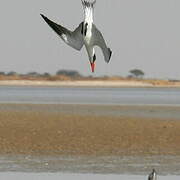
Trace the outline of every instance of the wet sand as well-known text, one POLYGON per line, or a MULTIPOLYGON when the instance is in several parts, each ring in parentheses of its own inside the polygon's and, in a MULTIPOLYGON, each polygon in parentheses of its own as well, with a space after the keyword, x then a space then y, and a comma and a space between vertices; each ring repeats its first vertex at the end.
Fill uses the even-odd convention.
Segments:
POLYGON ((112 106, 90 105, 39 105, 17 104, 0 104, 0 154, 44 155, 80 155, 103 156, 132 156, 136 155, 140 156, 153 155, 180 155, 180 107, 137 106, 112 106))

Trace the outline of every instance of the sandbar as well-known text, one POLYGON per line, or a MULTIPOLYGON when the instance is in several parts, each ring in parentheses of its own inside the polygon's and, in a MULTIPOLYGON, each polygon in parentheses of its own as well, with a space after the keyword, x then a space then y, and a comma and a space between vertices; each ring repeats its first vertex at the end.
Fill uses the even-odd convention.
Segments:
POLYGON ((97 156, 136 155, 140 156, 147 155, 180 155, 180 107, 136 106, 114 106, 110 105, 106 106, 96 105, 73 105, 29 104, 0 104, 0 154, 50 155, 93 155, 97 156))

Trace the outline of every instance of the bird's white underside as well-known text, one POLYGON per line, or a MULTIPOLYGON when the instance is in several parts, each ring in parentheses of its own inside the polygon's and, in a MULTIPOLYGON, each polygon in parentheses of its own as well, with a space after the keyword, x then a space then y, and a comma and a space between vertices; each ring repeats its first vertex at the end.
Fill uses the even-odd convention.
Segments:
MULTIPOLYGON (((86 46, 87 44, 87 47, 90 43, 92 35, 92 31, 93 17, 93 8, 91 7, 85 7, 84 10, 84 22, 89 24, 88 25, 86 36, 84 38, 84 42, 86 46)), ((94 53, 94 49, 93 47, 93 51, 94 53)))

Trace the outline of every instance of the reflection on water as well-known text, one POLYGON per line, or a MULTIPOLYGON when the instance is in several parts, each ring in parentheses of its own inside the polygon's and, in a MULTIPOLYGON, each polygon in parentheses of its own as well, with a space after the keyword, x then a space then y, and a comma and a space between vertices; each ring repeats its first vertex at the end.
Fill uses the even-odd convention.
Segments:
POLYGON ((151 156, 143 157, 132 156, 124 157, 115 156, 111 157, 91 157, 83 156, 79 157, 65 156, 61 157, 61 156, 52 157, 42 156, 37 157, 33 156, 4 156, 0 158, 0 172, 7 172, 11 171, 15 172, 51 172, 56 173, 54 172, 73 173, 90 173, 95 174, 93 173, 104 174, 119 174, 146 175, 154 168, 156 169, 159 175, 169 175, 167 174, 176 175, 180 175, 180 157, 170 156, 157 156, 149 157, 151 156))
POLYGON ((18 103, 48 103, 57 104, 61 103, 61 104, 65 103, 74 104, 113 104, 135 104, 168 105, 180 105, 180 92, 178 88, 93 88, 85 88, 81 88, 49 87, 16 87, 0 86, 0 103, 4 102, 9 103, 13 102, 18 103))

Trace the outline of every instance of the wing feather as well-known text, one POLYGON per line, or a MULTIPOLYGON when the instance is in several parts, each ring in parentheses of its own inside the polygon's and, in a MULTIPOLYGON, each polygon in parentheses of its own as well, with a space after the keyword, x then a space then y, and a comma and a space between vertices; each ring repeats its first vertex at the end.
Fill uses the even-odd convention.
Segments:
POLYGON ((92 42, 93 46, 99 46, 102 50, 104 57, 105 61, 108 63, 110 60, 112 54, 112 50, 111 52, 110 48, 108 48, 101 32, 97 29, 95 25, 93 23, 92 30, 92 37, 93 35, 92 42))
POLYGON ((49 19, 45 16, 42 13, 41 15, 42 17, 49 26, 59 35, 64 42, 73 48, 77 50, 81 50, 81 48, 82 48, 84 44, 83 37, 81 33, 82 28, 83 24, 81 23, 73 32, 58 24, 57 24, 49 19))

